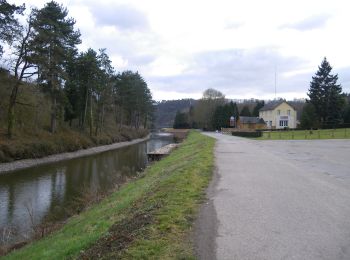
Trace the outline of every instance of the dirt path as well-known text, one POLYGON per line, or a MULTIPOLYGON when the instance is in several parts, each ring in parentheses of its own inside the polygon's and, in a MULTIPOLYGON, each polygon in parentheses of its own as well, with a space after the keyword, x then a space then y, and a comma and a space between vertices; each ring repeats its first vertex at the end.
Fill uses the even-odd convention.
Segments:
POLYGON ((149 139, 151 135, 147 136, 148 137, 133 140, 131 141, 121 142, 108 145, 99 146, 73 152, 70 152, 52 155, 46 157, 34 159, 27 159, 6 163, 0 163, 0 174, 8 173, 9 172, 18 170, 28 168, 35 166, 46 164, 60 161, 67 160, 80 157, 87 156, 103 152, 116 149, 143 142, 149 139))
POLYGON ((350 140, 277 141, 256 141, 213 133, 208 135, 218 139, 215 151, 217 170, 216 182, 209 192, 208 206, 203 206, 198 223, 196 241, 199 259, 350 259, 350 140))

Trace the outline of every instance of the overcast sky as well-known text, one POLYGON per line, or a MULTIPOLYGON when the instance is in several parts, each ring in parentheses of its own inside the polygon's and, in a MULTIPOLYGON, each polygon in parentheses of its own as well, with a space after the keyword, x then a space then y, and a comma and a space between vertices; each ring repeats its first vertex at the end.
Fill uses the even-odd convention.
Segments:
MULTIPOLYGON (((267 0, 245 1, 163 0, 57 0, 69 9, 69 16, 76 19, 76 28, 80 29, 83 42, 79 48, 85 50, 90 47, 95 49, 106 48, 117 71, 129 70, 138 70, 147 82, 155 100, 186 98, 200 98, 203 91, 208 88, 214 88, 221 91, 229 98, 257 98, 270 99, 275 97, 275 70, 277 77, 277 96, 289 99, 306 97, 310 80, 325 55, 333 67, 333 72, 339 74, 339 80, 345 92, 350 92, 350 35, 349 31, 350 19, 350 1, 309 1, 271 1, 267 0)), ((43 7, 47 1, 35 0, 25 0, 26 6, 43 7)), ((23 3, 24 0, 7 1, 13 3, 23 3)))

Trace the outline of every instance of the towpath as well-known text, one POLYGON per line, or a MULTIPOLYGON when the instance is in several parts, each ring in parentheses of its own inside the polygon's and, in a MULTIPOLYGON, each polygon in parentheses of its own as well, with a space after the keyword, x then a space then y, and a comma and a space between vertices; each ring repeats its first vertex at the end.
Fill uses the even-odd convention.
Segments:
POLYGON ((214 133, 206 133, 218 140, 215 151, 217 169, 215 178, 208 192, 208 202, 202 207, 200 215, 196 225, 195 240, 199 259, 309 259, 350 259, 350 140, 271 141, 256 141, 214 133))

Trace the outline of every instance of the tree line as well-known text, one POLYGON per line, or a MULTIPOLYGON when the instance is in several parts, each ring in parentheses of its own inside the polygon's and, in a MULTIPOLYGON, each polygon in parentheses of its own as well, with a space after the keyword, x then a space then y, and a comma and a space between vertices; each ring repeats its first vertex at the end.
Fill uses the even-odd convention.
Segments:
MULTIPOLYGON (((331 74, 332 68, 326 58, 324 58, 316 73, 312 78, 308 93, 308 98, 301 112, 300 125, 297 127, 306 128, 350 127, 350 94, 342 93, 342 86, 337 83, 338 79, 338 75, 331 74)), ((233 116, 236 121, 242 116, 250 116, 259 117, 259 110, 266 104, 263 100, 255 102, 255 107, 251 108, 246 104, 239 109, 236 103, 228 102, 225 98, 224 94, 214 89, 208 89, 203 93, 203 97, 196 102, 195 106, 191 106, 189 111, 177 111, 174 121, 174 128, 200 128, 210 130, 221 129, 221 127, 230 127, 230 117, 233 116)))
MULTIPOLYGON (((42 9, 31 9, 29 14, 26 18, 25 24, 20 23, 16 17, 24 14, 25 4, 18 6, 9 3, 5 0, 0 0, 0 43, 10 45, 11 57, 10 71, 14 79, 11 84, 11 92, 8 102, 7 125, 7 135, 12 138, 16 120, 16 107, 19 90, 26 80, 32 81, 35 77, 35 83, 50 100, 50 130, 53 134, 62 122, 66 122, 71 127, 76 127, 84 131, 88 131, 90 135, 98 135, 105 126, 106 115, 111 113, 116 124, 120 126, 128 126, 138 128, 142 127, 146 128, 152 119, 153 107, 152 96, 146 82, 138 72, 126 71, 119 73, 115 71, 105 49, 94 50, 90 48, 86 51, 79 52, 77 47, 81 42, 81 34, 75 27, 75 20, 68 16, 68 9, 54 1, 47 2, 42 9)), ((0 46, 0 55, 3 55, 3 46, 0 46)))
POLYGON ((243 105, 240 110, 236 102, 226 100, 224 94, 217 90, 211 88, 204 91, 202 98, 197 101, 194 106, 190 106, 189 111, 177 111, 174 121, 173 128, 199 128, 207 130, 220 130, 223 126, 224 128, 231 127, 229 118, 234 117, 235 123, 236 123, 240 116, 252 116, 259 117, 259 109, 264 106, 264 101, 257 101, 251 111, 248 105, 243 105))

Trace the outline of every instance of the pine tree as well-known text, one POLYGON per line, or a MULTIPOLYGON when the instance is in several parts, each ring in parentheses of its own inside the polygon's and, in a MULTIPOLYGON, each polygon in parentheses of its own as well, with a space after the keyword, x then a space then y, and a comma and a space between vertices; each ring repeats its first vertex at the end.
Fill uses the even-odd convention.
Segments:
POLYGON ((259 111, 265 104, 266 103, 262 100, 263 101, 258 101, 255 107, 254 108, 253 113, 252 111, 252 116, 259 117, 259 111))
POLYGON ((47 89, 51 96, 52 103, 51 114, 51 132, 55 132, 56 128, 56 120, 58 108, 58 98, 61 94, 61 86, 66 74, 64 68, 66 63, 72 52, 76 52, 76 45, 80 43, 80 32, 74 30, 75 20, 71 18, 67 18, 68 13, 67 9, 57 3, 58 2, 50 1, 42 9, 34 11, 34 19, 33 26, 35 33, 33 44, 35 53, 34 58, 35 62, 38 66, 39 72, 39 82, 47 89))
MULTIPOLYGON (((0 41, 8 43, 12 43, 13 39, 21 32, 21 27, 18 22, 14 15, 17 14, 22 14, 25 9, 25 5, 17 6, 13 4, 9 4, 6 0, 0 0, 0 41)), ((0 56, 2 55, 3 49, 1 45, 0 46, 0 56)))
POLYGON ((308 102, 309 103, 306 103, 304 107, 301 115, 301 119, 300 124, 301 122, 301 127, 306 129, 313 128, 317 128, 319 127, 319 123, 317 119, 316 109, 315 108, 313 104, 308 102))
POLYGON ((240 116, 245 116, 250 117, 251 115, 249 108, 246 104, 242 109, 241 114, 240 112, 240 116))
POLYGON ((341 114, 344 104, 344 99, 342 96, 342 88, 340 84, 337 85, 338 75, 332 75, 331 72, 332 68, 326 58, 324 58, 315 75, 310 83, 310 86, 308 95, 310 99, 309 102, 315 107, 317 118, 315 119, 323 124, 333 124, 338 123, 341 119, 341 114))
POLYGON ((184 129, 189 128, 188 117, 187 113, 182 113, 184 112, 177 111, 174 121, 173 128, 178 129, 184 129))

